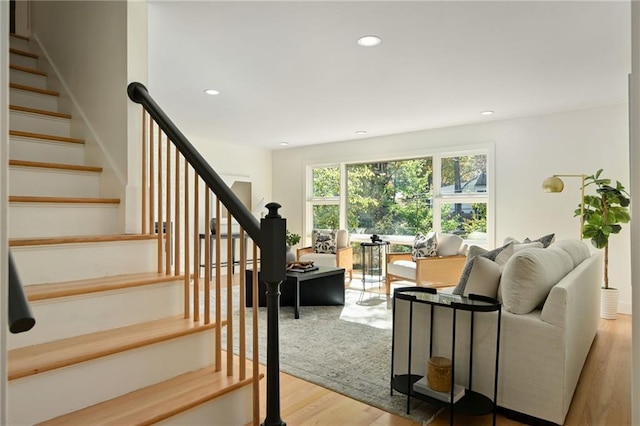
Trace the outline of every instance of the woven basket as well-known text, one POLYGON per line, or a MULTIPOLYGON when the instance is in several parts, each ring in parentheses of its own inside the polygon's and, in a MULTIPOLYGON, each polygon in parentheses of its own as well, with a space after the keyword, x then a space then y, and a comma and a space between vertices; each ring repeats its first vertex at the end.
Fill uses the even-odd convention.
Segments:
POLYGON ((435 356, 430 358, 428 361, 427 377, 428 381, 428 386, 432 389, 441 392, 449 392, 451 389, 451 360, 447 358, 435 356))

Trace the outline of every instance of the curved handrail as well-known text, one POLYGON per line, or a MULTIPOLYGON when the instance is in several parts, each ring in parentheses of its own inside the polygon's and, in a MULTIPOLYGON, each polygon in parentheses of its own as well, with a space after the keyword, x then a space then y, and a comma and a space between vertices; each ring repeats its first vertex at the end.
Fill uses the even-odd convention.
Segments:
POLYGON ((184 135, 153 99, 144 85, 138 82, 133 82, 128 85, 127 92, 131 100, 143 106, 177 148, 230 212, 240 225, 260 248, 264 247, 259 222, 235 195, 208 163, 193 146, 184 135))
POLYGON ((8 294, 9 298, 8 309, 8 323, 10 332, 15 334, 29 331, 35 324, 35 319, 31 311, 28 300, 24 292, 22 284, 10 250, 9 252, 8 264, 9 280, 9 289, 8 294))

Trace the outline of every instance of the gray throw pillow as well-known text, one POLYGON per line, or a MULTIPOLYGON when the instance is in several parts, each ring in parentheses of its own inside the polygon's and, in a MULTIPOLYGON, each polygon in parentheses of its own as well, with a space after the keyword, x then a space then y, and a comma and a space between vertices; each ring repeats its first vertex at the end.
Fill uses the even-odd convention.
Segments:
POLYGON ((510 243, 493 250, 482 253, 472 256, 468 256, 465 266, 462 272, 461 277, 458 283, 453 291, 453 294, 462 295, 464 292, 470 275, 473 268, 474 260, 476 257, 481 256, 495 262, 499 254, 506 249, 512 244, 510 243))
POLYGON ((543 243, 543 248, 546 248, 550 246, 555 240, 555 235, 556 234, 552 233, 539 238, 534 240, 528 239, 530 238, 525 238, 524 243, 539 242, 543 243))

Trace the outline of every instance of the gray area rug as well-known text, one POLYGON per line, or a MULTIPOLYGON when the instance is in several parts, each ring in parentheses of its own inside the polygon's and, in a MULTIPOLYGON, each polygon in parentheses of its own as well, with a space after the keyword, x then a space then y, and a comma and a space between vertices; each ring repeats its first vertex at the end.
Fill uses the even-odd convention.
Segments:
MULTIPOLYGON (((440 408, 412 398, 410 415, 406 414, 407 397, 398 393, 390 394, 390 368, 391 364, 392 322, 391 301, 384 296, 347 288, 345 306, 302 306, 300 318, 295 321, 293 307, 280 307, 280 370, 286 373, 395 414, 426 424, 433 420, 440 408)), ((259 308, 260 330, 259 359, 261 363, 266 364, 266 308, 259 308)), ((247 309, 247 331, 251 339, 251 310, 247 309)), ((252 358, 250 346, 248 356, 252 358)))

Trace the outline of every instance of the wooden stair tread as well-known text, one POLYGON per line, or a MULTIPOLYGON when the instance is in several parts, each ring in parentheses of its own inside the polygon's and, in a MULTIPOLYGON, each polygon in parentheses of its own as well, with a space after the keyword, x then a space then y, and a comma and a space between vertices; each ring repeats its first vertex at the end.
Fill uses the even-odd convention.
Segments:
POLYGON ((35 301, 85 294, 129 288, 147 285, 184 280, 184 275, 176 276, 153 272, 147 273, 131 274, 97 278, 54 283, 28 285, 24 287, 25 292, 29 301, 35 301))
POLYGON ((10 48, 10 53, 33 58, 36 59, 40 58, 38 57, 40 56, 36 54, 31 52, 25 51, 18 49, 14 48, 10 48))
POLYGON ((30 38, 25 36, 20 35, 15 33, 9 33, 10 37, 13 37, 21 39, 26 41, 30 41, 30 38))
POLYGON ((9 247, 19 247, 45 245, 72 244, 79 243, 88 243, 111 242, 145 240, 156 240, 159 236, 155 234, 116 234, 112 235, 75 236, 61 237, 31 238, 18 238, 9 240, 9 247))
POLYGON ((52 203, 75 204, 119 204, 121 199, 115 198, 102 198, 80 197, 55 197, 33 196, 9 196, 9 202, 32 203, 52 203))
POLYGON ((9 160, 9 166, 29 167, 34 168, 41 168, 63 170, 73 171, 92 172, 99 173, 103 171, 102 167, 91 166, 87 166, 71 164, 53 163, 43 162, 39 162, 20 160, 9 160))
POLYGON ((30 138, 47 140, 59 142, 63 142, 79 144, 84 144, 85 142, 83 139, 71 138, 52 135, 42 134, 22 131, 10 130, 8 135, 12 136, 30 138))
POLYGON ((8 351, 8 379, 13 380, 91 360, 183 336, 215 328, 215 323, 205 324, 201 321, 196 323, 191 319, 185 319, 182 315, 98 332, 15 349, 8 351))
POLYGON ((28 86, 14 83, 10 83, 9 86, 10 88, 15 89, 34 92, 36 93, 53 96, 59 97, 60 96, 59 92, 51 90, 37 88, 37 87, 28 86))
POLYGON ((57 369, 130 350, 215 328, 215 323, 205 324, 201 321, 197 323, 189 318, 185 319, 182 315, 157 320, 69 338, 10 350, 8 356, 7 376, 9 380, 13 380, 57 369))
MULTIPOLYGON (((250 386, 253 378, 249 375, 241 381, 238 376, 227 376, 224 368, 216 373, 214 367, 208 367, 203 369, 183 374, 163 382, 149 386, 107 401, 40 423, 47 426, 88 425, 125 425, 148 425, 153 424, 185 411, 198 405, 229 393, 244 386, 250 386)), ((259 379, 263 378, 264 374, 260 373, 259 379)))
POLYGON ((11 64, 9 65, 10 69, 38 75, 46 77, 47 73, 43 71, 36 69, 19 65, 11 64))
POLYGON ((70 114, 61 113, 50 111, 31 108, 15 105, 9 105, 9 109, 11 110, 25 112, 34 114, 45 115, 53 117, 61 118, 66 119, 72 119, 70 114))

